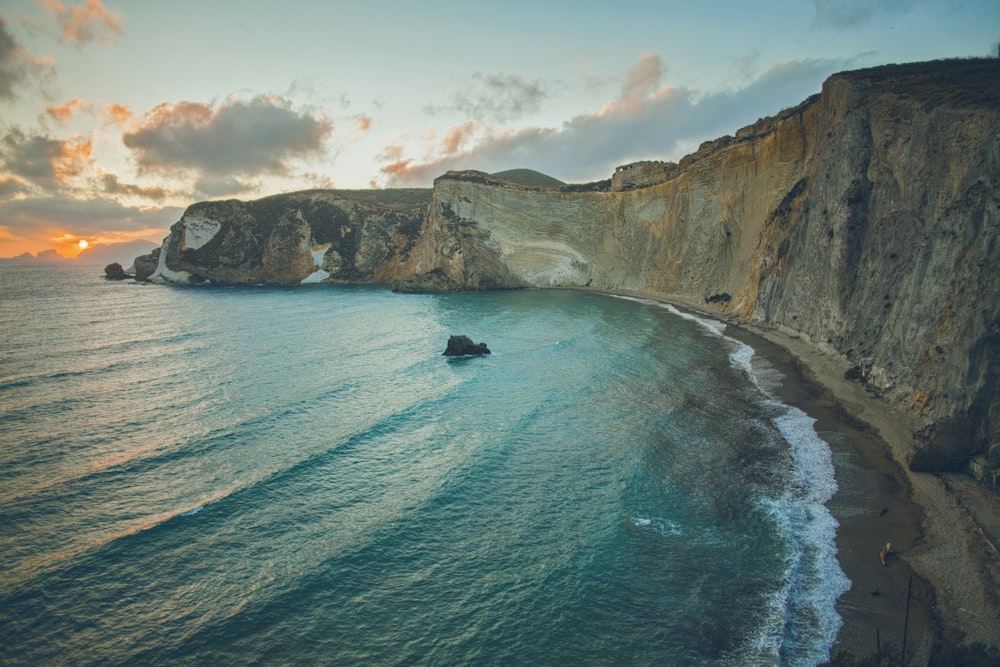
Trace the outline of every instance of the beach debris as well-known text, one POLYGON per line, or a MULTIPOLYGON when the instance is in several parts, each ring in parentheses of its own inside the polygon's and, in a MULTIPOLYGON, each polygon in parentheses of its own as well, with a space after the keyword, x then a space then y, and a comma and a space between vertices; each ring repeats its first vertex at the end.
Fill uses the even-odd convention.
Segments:
POLYGON ((884 548, 880 551, 879 556, 880 561, 883 567, 886 566, 888 556, 893 553, 892 544, 887 542, 884 548))

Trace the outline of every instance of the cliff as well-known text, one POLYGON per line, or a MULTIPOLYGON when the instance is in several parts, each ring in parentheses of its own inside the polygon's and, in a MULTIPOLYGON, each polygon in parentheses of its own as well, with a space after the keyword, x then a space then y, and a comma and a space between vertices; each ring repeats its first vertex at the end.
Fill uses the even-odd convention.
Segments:
POLYGON ((383 282, 380 272, 389 261, 404 261, 418 236, 431 198, 430 190, 385 191, 313 190, 274 196, 249 202, 235 200, 202 202, 188 208, 163 242, 150 280, 185 283, 256 284, 322 282, 383 282))
POLYGON ((585 185, 525 185, 479 172, 450 172, 436 179, 433 192, 393 204, 339 191, 297 193, 251 202, 208 202, 190 207, 165 241, 155 276, 168 279, 252 282, 350 281, 396 283, 403 290, 495 289, 528 286, 584 287, 635 292, 717 309, 729 317, 788 332, 849 363, 852 376, 919 423, 913 469, 966 469, 972 459, 993 480, 1000 469, 1000 262, 997 249, 1000 226, 1000 60, 969 60, 882 67, 833 75, 819 94, 797 106, 704 146, 678 163, 653 163, 620 175, 616 189, 608 181, 585 185))

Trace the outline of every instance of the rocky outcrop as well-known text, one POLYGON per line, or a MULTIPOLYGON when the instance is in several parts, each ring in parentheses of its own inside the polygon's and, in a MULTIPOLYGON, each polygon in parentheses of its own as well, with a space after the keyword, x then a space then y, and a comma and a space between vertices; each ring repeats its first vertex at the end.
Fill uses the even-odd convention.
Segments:
POLYGON ((135 279, 138 281, 146 281, 154 274, 158 265, 161 251, 161 248, 155 248, 149 253, 135 258, 133 262, 133 266, 135 273, 135 279))
POLYGON ((105 274, 105 279, 110 280, 123 280, 134 277, 126 273, 126 272, 120 263, 113 263, 106 265, 104 270, 105 274))
POLYGON ((676 163, 650 163, 619 171, 617 180, 583 185, 529 185, 475 171, 446 173, 435 181, 433 192, 394 202, 392 192, 308 191, 249 202, 207 202, 190 207, 165 240, 154 277, 170 280, 228 282, 394 282, 402 292, 556 286, 631 291, 714 309, 732 318, 789 333, 840 359, 866 388, 920 421, 911 466, 929 469, 963 469, 972 458, 994 472, 1000 460, 1000 76, 1000 59, 920 63, 842 73, 827 79, 819 96, 711 143, 676 163))
POLYGON ((447 343, 446 349, 442 354, 445 356, 479 356, 492 354, 486 343, 475 343, 468 336, 462 335, 451 335, 447 343))
POLYGON ((249 202, 235 200, 198 203, 188 208, 163 243, 156 268, 149 279, 185 283, 261 284, 317 282, 355 283, 362 282, 390 282, 395 276, 386 273, 386 266, 406 261, 423 225, 431 195, 430 190, 354 191, 314 190, 274 196, 249 202))

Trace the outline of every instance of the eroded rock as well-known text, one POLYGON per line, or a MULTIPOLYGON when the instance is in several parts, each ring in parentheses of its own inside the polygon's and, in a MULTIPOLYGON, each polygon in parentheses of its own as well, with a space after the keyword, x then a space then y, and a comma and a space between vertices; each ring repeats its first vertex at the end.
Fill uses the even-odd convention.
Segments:
POLYGON ((124 280, 133 277, 125 271, 121 264, 116 262, 107 265, 104 270, 105 272, 105 278, 108 280, 124 280))
POLYGON ((443 353, 444 356, 478 356, 492 354, 485 343, 475 343, 468 336, 462 335, 451 335, 448 341, 446 350, 443 353))

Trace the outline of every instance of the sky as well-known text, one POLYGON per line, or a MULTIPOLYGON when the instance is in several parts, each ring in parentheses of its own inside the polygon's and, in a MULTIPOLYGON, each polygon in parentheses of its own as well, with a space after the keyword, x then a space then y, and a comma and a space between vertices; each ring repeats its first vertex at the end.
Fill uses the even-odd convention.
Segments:
POLYGON ((529 167, 571 184, 607 179, 617 166, 640 160, 677 160, 709 141, 804 101, 834 72, 883 64, 972 56, 996 56, 1000 39, 1000 3, 996 0, 619 0, 491 0, 313 0, 0 0, 0 258, 52 249, 69 258, 90 246, 144 239, 159 242, 189 204, 209 199, 249 199, 309 188, 430 187, 436 177, 452 169, 503 170, 529 167))

